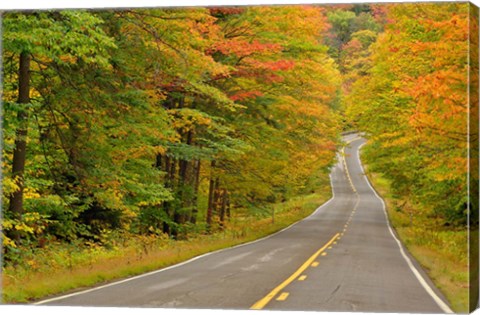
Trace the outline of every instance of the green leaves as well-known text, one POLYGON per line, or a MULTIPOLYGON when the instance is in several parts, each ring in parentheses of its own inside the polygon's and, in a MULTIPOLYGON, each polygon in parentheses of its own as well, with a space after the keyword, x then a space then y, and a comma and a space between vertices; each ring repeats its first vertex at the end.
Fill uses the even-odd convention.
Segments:
POLYGON ((116 47, 112 39, 106 36, 99 26, 102 24, 102 20, 89 13, 78 10, 73 11, 46 12, 18 13, 8 13, 3 16, 3 28, 4 32, 3 43, 5 50, 17 53, 27 51, 40 61, 45 62, 49 59, 59 64, 71 64, 79 60, 104 66, 108 65, 108 50, 116 47))

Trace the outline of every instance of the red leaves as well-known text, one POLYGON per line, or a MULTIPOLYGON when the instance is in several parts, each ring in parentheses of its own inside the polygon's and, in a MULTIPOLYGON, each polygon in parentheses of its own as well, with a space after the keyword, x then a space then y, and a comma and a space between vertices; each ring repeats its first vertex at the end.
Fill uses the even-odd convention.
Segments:
POLYGON ((263 65, 266 68, 264 69, 268 69, 272 71, 286 71, 294 68, 295 66, 295 62, 290 60, 278 60, 280 61, 268 62, 264 62, 263 65))

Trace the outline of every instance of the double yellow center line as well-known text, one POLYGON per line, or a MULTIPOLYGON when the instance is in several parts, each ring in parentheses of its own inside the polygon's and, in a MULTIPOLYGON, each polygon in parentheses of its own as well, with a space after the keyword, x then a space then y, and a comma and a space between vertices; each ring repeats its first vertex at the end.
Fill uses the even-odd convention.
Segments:
MULTIPOLYGON (((262 309, 282 290, 301 275, 314 261, 317 257, 325 251, 332 243, 334 244, 336 240, 340 238, 340 234, 338 232, 336 235, 314 254, 298 269, 288 278, 264 297, 252 305, 250 309, 254 310, 258 310, 262 309)), ((358 197, 358 193, 354 185, 349 172, 345 157, 345 146, 342 150, 342 154, 343 162, 347 177, 353 191, 358 197)), ((288 297, 288 293, 284 293, 279 296, 278 300, 284 300, 288 297)), ((349 144, 354 141, 361 138, 357 137, 347 142, 349 144)), ((358 205, 358 201, 353 210, 354 213, 358 205)), ((345 233, 346 225, 344 231, 345 233)), ((300 279, 304 280, 305 278, 300 279)))
POLYGON ((283 289, 300 276, 314 261, 322 252, 326 249, 340 236, 338 232, 334 237, 315 253, 298 269, 288 278, 264 297, 258 301, 253 305, 249 308, 253 310, 258 310, 262 309, 283 289))
MULTIPOLYGON (((351 178, 349 170, 347 165, 345 155, 346 157, 345 151, 345 147, 343 147, 342 150, 342 155, 343 163, 345 170, 346 175, 352 189, 354 193, 358 196, 358 193, 355 187, 351 178)), ((347 141, 347 145, 359 139, 362 139, 359 137, 354 138, 354 139, 347 141)))

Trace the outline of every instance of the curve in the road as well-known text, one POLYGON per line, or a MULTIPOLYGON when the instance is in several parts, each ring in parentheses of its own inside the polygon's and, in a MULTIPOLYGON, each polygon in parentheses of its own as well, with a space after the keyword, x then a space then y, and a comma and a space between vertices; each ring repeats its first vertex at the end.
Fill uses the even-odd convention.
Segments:
MULTIPOLYGON (((389 222, 385 202, 377 193, 370 183, 365 173, 358 153, 365 143, 364 141, 358 148, 355 155, 365 182, 377 199, 381 202, 386 224, 391 235, 397 244, 401 255, 420 284, 443 312, 448 313, 453 313, 449 306, 442 300, 427 282, 425 279, 412 262, 412 261, 406 253, 400 241, 394 232, 389 222)), ((316 257, 330 245, 334 240, 343 235, 343 234, 337 234, 323 247, 316 253, 292 275, 280 285, 271 291, 271 292, 251 306, 251 309, 262 309, 289 284, 299 277, 303 271, 305 271, 316 257)), ((345 146, 341 152, 341 161, 344 167, 346 176, 349 184, 352 190, 357 197, 357 201, 352 212, 352 217, 359 203, 359 194, 352 180, 345 156, 345 146)), ((348 145, 355 141, 363 141, 363 139, 359 137, 354 137, 356 138, 347 141, 347 146, 348 145)), ((345 232, 351 217, 350 218, 342 232, 345 232)), ((283 292, 284 296, 289 296, 290 294, 286 292, 283 292)), ((304 275, 302 281, 307 277, 304 275)), ((285 301, 283 297, 280 301, 285 301)))

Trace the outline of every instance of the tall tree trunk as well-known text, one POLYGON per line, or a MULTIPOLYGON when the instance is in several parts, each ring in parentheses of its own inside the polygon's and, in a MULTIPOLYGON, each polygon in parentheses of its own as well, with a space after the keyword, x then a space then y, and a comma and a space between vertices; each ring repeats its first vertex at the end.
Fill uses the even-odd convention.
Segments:
MULTIPOLYGON (((169 156, 165 156, 164 167, 164 171, 166 172, 165 181, 165 187, 171 189, 173 186, 175 167, 175 161, 171 158, 169 156)), ((163 204, 163 209, 169 218, 171 215, 171 202, 166 200, 163 204)), ((163 225, 163 232, 169 235, 171 235, 172 231, 170 224, 168 222, 164 222, 163 225)))
MULTIPOLYGON (((24 180, 24 174, 26 158, 26 150, 27 142, 26 142, 28 127, 28 112, 26 106, 19 110, 17 117, 19 122, 19 126, 16 132, 15 147, 13 152, 12 177, 15 178, 19 189, 12 193, 9 199, 9 211, 13 214, 15 218, 20 219, 24 211, 23 204, 24 180)), ((30 87, 30 55, 26 52, 21 52, 19 60, 19 76, 18 99, 18 104, 28 104, 30 101, 29 93, 30 87)), ((16 240, 19 241, 20 237, 18 233, 15 233, 16 240)))
POLYGON ((201 161, 196 159, 194 169, 195 174, 194 185, 193 205, 192 214, 190 221, 192 224, 196 224, 196 222, 198 211, 198 196, 200 181, 201 161))
POLYGON ((161 170, 162 162, 162 156, 161 154, 157 154, 156 157, 155 168, 159 169, 160 170, 161 170))
POLYGON ((226 192, 226 211, 227 219, 230 220, 231 216, 231 211, 230 198, 230 194, 227 189, 226 192))
POLYGON ((211 163, 210 176, 209 190, 208 201, 207 214, 206 218, 207 230, 209 233, 211 229, 213 215, 214 193, 215 187, 214 170, 216 161, 212 159, 211 163))
POLYGON ((220 215, 220 223, 222 227, 223 230, 224 226, 227 207, 227 191, 225 188, 221 190, 221 194, 220 196, 221 200, 220 215))
POLYGON ((215 181, 215 186, 213 200, 213 212, 214 214, 218 214, 218 210, 220 205, 220 190, 221 192, 220 185, 220 181, 218 177, 217 177, 215 181))
MULTIPOLYGON (((191 208, 192 204, 192 200, 193 186, 194 184, 192 176, 192 164, 189 160, 183 159, 179 161, 179 182, 178 187, 179 191, 178 196, 180 204, 179 209, 175 209, 175 215, 174 219, 177 224, 181 225, 190 220, 191 212, 187 212, 185 209, 191 208)), ((184 142, 189 146, 193 145, 193 131, 189 130, 184 136, 184 142)))
POLYGON ((178 224, 183 224, 185 220, 186 214, 184 209, 188 206, 188 195, 186 191, 188 183, 188 174, 189 162, 186 160, 179 160, 179 168, 178 173, 179 177, 179 181, 177 189, 178 193, 179 202, 179 206, 175 210, 174 218, 174 222, 178 224))

